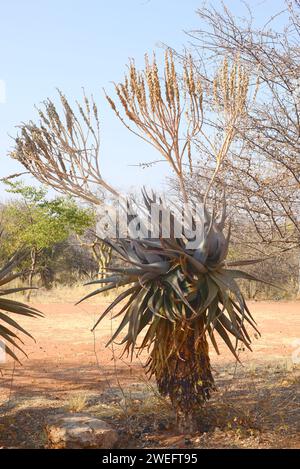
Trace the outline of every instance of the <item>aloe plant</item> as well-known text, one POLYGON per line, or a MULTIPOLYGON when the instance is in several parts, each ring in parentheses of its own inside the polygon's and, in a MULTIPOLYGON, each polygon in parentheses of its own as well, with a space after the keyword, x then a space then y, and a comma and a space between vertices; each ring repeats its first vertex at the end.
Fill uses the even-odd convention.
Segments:
POLYGON ((9 285, 12 281, 20 276, 20 273, 14 273, 14 270, 23 258, 24 254, 18 253, 14 255, 0 271, 0 339, 5 345, 6 352, 15 360, 19 362, 19 359, 15 352, 17 350, 22 352, 26 356, 23 346, 24 343, 20 336, 27 336, 33 339, 32 335, 28 332, 13 318, 14 316, 39 317, 43 316, 41 312, 34 308, 21 302, 7 298, 8 295, 27 290, 29 289, 28 287, 10 288, 9 285))
MULTIPOLYGON (((121 334, 125 353, 149 351, 149 358, 146 365, 149 374, 155 375, 159 391, 170 398, 178 414, 192 415, 194 408, 208 399, 215 387, 209 359, 208 338, 218 353, 216 334, 223 340, 237 359, 237 345, 240 340, 250 349, 250 337, 246 329, 246 324, 258 331, 236 280, 243 277, 254 280, 253 276, 236 269, 238 263, 230 265, 226 258, 230 234, 224 235, 224 215, 219 221, 205 209, 206 204, 211 202, 211 191, 237 137, 239 126, 244 124, 250 102, 248 98, 249 72, 236 60, 230 65, 226 57, 211 82, 213 86, 203 85, 191 55, 184 57, 178 73, 172 51, 167 49, 163 68, 159 68, 154 54, 151 61, 146 55, 144 69, 137 70, 133 59, 130 63, 124 81, 115 85, 116 98, 106 97, 114 113, 126 128, 156 149, 168 164, 176 178, 179 198, 187 205, 190 201, 190 195, 185 183, 186 170, 194 171, 193 149, 203 149, 213 157, 212 175, 203 190, 204 209, 201 223, 197 225, 201 242, 191 250, 189 237, 148 238, 109 239, 103 240, 126 264, 125 268, 117 266, 109 268, 110 275, 95 281, 101 287, 84 298, 122 286, 122 291, 104 312, 95 326, 116 306, 122 306, 115 316, 120 318, 120 324, 110 341, 114 341, 121 334), (209 119, 205 118, 204 106, 211 103, 207 109, 209 119), (204 89, 209 96, 209 100, 203 100, 204 89)), ((31 122, 22 126, 11 156, 16 159, 41 182, 48 184, 57 190, 75 195, 98 205, 102 204, 94 189, 96 185, 124 202, 124 198, 102 177, 98 159, 100 145, 98 112, 93 97, 90 102, 84 94, 84 105, 78 105, 79 116, 72 110, 64 95, 59 93, 64 115, 61 119, 51 99, 45 102, 45 108, 39 111, 41 122, 37 125, 31 122)), ((144 199, 147 211, 153 200, 144 193, 144 199)))
MULTIPOLYGON (((148 373, 155 376, 160 394, 169 397, 178 414, 188 416, 201 404, 208 399, 215 387, 210 364, 208 338, 218 354, 217 335, 223 340, 238 361, 237 348, 240 341, 251 351, 251 340, 245 326, 249 325, 259 334, 254 320, 247 306, 236 280, 240 278, 257 280, 254 276, 232 267, 253 261, 226 263, 226 258, 230 236, 230 228, 226 237, 223 232, 225 220, 225 210, 220 220, 210 215, 204 206, 201 223, 197 225, 199 243, 196 248, 189 249, 189 238, 128 239, 104 240, 125 264, 125 267, 110 267, 110 277, 88 283, 102 285, 98 289, 84 297, 81 301, 101 293, 122 286, 122 291, 106 309, 96 323, 94 329, 116 305, 123 305, 114 317, 120 317, 120 323, 107 345, 111 343, 121 336, 121 343, 125 345, 122 353, 139 354, 146 349, 150 354, 146 364, 148 373)), ((144 201, 148 212, 155 199, 144 193, 144 201)), ((173 226, 177 219, 172 218, 173 226)))

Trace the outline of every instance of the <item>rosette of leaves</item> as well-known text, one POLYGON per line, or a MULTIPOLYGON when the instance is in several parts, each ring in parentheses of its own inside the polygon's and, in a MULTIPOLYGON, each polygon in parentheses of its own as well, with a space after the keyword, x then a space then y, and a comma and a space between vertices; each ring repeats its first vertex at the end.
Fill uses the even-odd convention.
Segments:
MULTIPOLYGON (((155 376, 160 394, 169 397, 178 414, 189 415, 202 403, 208 399, 215 387, 210 364, 208 338, 218 354, 217 335, 223 340, 238 361, 237 347, 240 341, 251 351, 251 340, 245 325, 250 326, 258 333, 255 323, 237 283, 237 279, 259 280, 253 276, 235 268, 240 264, 255 262, 249 261, 226 263, 230 234, 224 235, 225 209, 220 219, 210 215, 204 206, 202 216, 196 225, 198 244, 191 249, 188 236, 150 239, 152 238, 105 240, 126 267, 113 267, 108 270, 112 273, 106 278, 88 283, 102 285, 80 301, 121 286, 122 290, 106 309, 96 323, 94 329, 106 315, 118 305, 122 307, 113 317, 120 317, 120 323, 107 345, 111 343, 121 336, 121 342, 124 346, 123 353, 139 354, 146 349, 149 355, 146 365, 148 373, 155 376)), ((145 208, 150 211, 152 203, 156 202, 155 195, 151 198, 144 193, 145 208)), ((179 221, 171 214, 171 223, 172 229, 179 221)))
POLYGON ((16 288, 10 287, 10 283, 17 278, 21 276, 21 273, 15 273, 14 271, 23 259, 26 253, 17 253, 8 261, 4 267, 0 269, 0 342, 4 343, 6 352, 9 355, 15 360, 20 362, 15 352, 20 351, 26 356, 27 356, 23 348, 24 343, 21 337, 23 336, 27 336, 33 339, 30 333, 23 328, 15 318, 25 317, 42 317, 43 314, 31 306, 24 304, 24 303, 7 298, 8 295, 24 291, 29 289, 29 287, 20 287, 16 288))

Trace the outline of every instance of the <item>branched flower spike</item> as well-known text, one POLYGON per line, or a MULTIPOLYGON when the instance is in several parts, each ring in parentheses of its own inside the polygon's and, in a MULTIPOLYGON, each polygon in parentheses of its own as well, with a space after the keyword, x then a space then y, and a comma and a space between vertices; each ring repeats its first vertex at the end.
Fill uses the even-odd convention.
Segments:
POLYGON ((92 96, 88 98, 84 93, 82 102, 76 102, 76 106, 72 107, 63 93, 58 90, 62 114, 52 100, 48 99, 43 102, 42 108, 37 108, 40 120, 37 124, 31 121, 20 126, 20 133, 15 139, 15 147, 10 156, 17 160, 41 183, 49 185, 59 192, 70 194, 97 205, 101 203, 101 198, 95 191, 95 185, 118 197, 118 193, 103 179, 100 169, 99 161, 100 141, 100 124, 97 106, 92 96))
MULTIPOLYGON (((114 99, 106 95, 107 99, 116 115, 128 129, 155 147, 169 163, 181 181, 183 174, 183 163, 185 159, 190 163, 190 146, 193 139, 201 130, 203 119, 203 111, 202 104, 203 93, 200 78, 195 76, 193 63, 190 56, 184 62, 182 73, 183 77, 182 81, 177 77, 172 50, 166 50, 164 67, 160 75, 154 54, 152 62, 145 55, 145 69, 137 72, 134 61, 130 61, 128 73, 125 77, 123 83, 116 84, 115 88, 122 111, 120 113, 114 99)), ((184 188, 182 187, 184 197, 185 195, 184 188)))

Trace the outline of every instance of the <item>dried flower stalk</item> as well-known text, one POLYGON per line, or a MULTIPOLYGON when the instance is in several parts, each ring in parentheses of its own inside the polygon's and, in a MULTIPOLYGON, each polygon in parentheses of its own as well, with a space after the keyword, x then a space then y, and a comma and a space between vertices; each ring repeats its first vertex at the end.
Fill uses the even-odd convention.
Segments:
POLYGON ((203 93, 200 79, 195 77, 194 66, 191 57, 187 58, 183 65, 183 79, 179 80, 175 67, 173 54, 171 50, 167 50, 165 54, 163 77, 160 77, 155 55, 154 54, 151 64, 146 54, 145 59, 145 69, 137 72, 134 61, 129 62, 128 73, 125 77, 123 83, 115 84, 115 89, 123 112, 120 113, 114 100, 106 94, 107 99, 116 115, 129 130, 155 147, 169 163, 179 179, 184 199, 188 200, 183 181, 183 166, 186 156, 191 165, 190 147, 192 139, 200 132, 203 121, 203 93))
POLYGON ((43 109, 37 109, 40 117, 39 126, 32 122, 20 126, 20 134, 15 140, 15 149, 10 155, 16 159, 38 180, 42 183, 48 184, 58 191, 80 197, 89 202, 97 204, 102 203, 96 193, 94 185, 102 187, 115 195, 119 194, 108 184, 102 178, 99 167, 100 129, 98 110, 93 98, 88 99, 84 93, 83 104, 77 103, 77 116, 64 95, 58 90, 63 111, 63 118, 61 118, 53 102, 49 99, 43 103, 43 109))
MULTIPOLYGON (((217 146, 213 141, 212 136, 203 130, 203 88, 191 56, 187 56, 183 61, 180 79, 176 71, 172 50, 166 50, 164 65, 160 75, 155 56, 151 62, 145 56, 145 69, 137 72, 134 61, 131 61, 123 82, 114 85, 121 108, 121 112, 112 98, 106 94, 107 99, 116 115, 129 130, 155 147, 170 165, 178 179, 184 201, 189 201, 184 182, 184 170, 186 163, 193 174, 192 141, 203 139, 209 143, 216 160, 215 171, 209 184, 204 202, 235 137, 240 118, 244 115, 247 102, 248 78, 244 70, 236 60, 230 70, 226 58, 216 76, 213 87, 214 102, 222 119, 222 138, 218 139, 217 146)), ((64 114, 62 119, 51 100, 44 101, 44 110, 38 109, 40 119, 39 126, 31 122, 21 125, 21 133, 15 140, 15 148, 11 156, 21 162, 40 182, 48 184, 60 192, 69 193, 96 204, 101 203, 101 199, 96 193, 94 185, 109 191, 112 195, 119 196, 116 190, 103 179, 99 167, 100 128, 97 108, 92 96, 89 100, 84 93, 84 104, 77 103, 77 116, 65 96, 59 91, 60 99, 64 114)))
POLYGON ((216 161, 215 173, 207 190, 209 191, 235 137, 239 119, 244 115, 246 106, 249 80, 244 70, 237 60, 229 71, 227 58, 217 73, 213 86, 214 101, 219 113, 223 118, 223 138, 218 146, 212 143, 212 139, 203 131, 203 92, 202 85, 191 56, 187 56, 183 61, 181 81, 176 72, 173 54, 171 50, 167 50, 165 55, 164 68, 160 77, 156 60, 154 55, 152 62, 145 55, 145 69, 137 72, 134 61, 129 62, 128 72, 123 82, 115 85, 115 89, 123 112, 120 112, 114 100, 106 94, 107 99, 116 115, 129 130, 158 149, 171 166, 178 178, 185 202, 188 198, 184 184, 184 165, 188 164, 191 175, 193 171, 191 144, 195 138, 201 138, 208 142, 212 148, 216 161))
POLYGON ((216 159, 216 166, 211 179, 208 185, 204 200, 205 201, 223 162, 228 154, 230 147, 236 136, 241 119, 246 115, 248 91, 249 87, 249 77, 245 70, 240 64, 238 59, 234 61, 230 69, 226 56, 222 65, 218 71, 213 82, 213 101, 218 111, 219 115, 222 120, 222 137, 218 146, 213 143, 211 139, 205 136, 216 159))

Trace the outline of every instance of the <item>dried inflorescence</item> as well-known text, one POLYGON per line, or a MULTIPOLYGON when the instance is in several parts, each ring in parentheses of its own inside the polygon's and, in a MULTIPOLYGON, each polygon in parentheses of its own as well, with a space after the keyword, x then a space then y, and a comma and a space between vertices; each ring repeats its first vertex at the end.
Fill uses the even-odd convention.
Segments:
MULTIPOLYGON (((226 158, 235 139, 242 125, 242 119, 246 118, 247 103, 249 84, 249 75, 237 58, 232 64, 230 68, 226 56, 222 65, 218 70, 214 79, 212 88, 213 102, 218 114, 217 122, 218 120, 218 138, 215 142, 212 137, 206 133, 205 140, 208 145, 209 152, 213 155, 216 163, 213 174, 208 184, 204 199, 206 200, 210 190, 215 181, 216 176, 219 172, 222 164, 226 158)), ((198 138, 197 144, 201 148, 203 148, 198 138)), ((216 123, 212 125, 215 127, 216 123)))
POLYGON ((92 185, 96 184, 107 189, 112 193, 116 193, 102 178, 99 168, 98 161, 100 142, 100 126, 97 107, 92 96, 89 100, 84 93, 83 104, 77 103, 77 115, 70 105, 66 97, 58 90, 64 117, 60 116, 54 103, 49 99, 43 103, 43 109, 38 109, 40 120, 38 125, 32 122, 20 126, 20 134, 15 140, 15 149, 10 155, 16 159, 41 182, 49 184, 60 192, 70 193, 93 203, 100 203, 92 185))
POLYGON ((120 113, 115 102, 110 96, 106 95, 107 99, 115 113, 125 126, 158 149, 170 164, 177 175, 181 179, 183 172, 183 162, 186 155, 191 166, 191 141, 200 132, 203 121, 203 93, 200 79, 195 76, 194 65, 191 56, 184 61, 181 80, 177 75, 172 50, 167 50, 165 54, 164 69, 160 77, 155 55, 150 63, 148 56, 145 56, 145 69, 137 72, 134 61, 130 61, 128 73, 125 77, 123 83, 115 84, 115 89, 124 113, 120 113), (134 129, 131 124, 136 125, 134 129))
POLYGON ((249 76, 242 65, 241 65, 237 59, 232 65, 230 69, 227 58, 225 58, 222 66, 219 70, 213 82, 213 92, 214 102, 219 110, 223 112, 228 125, 232 125, 235 120, 245 113, 246 108, 249 84, 249 76))
MULTIPOLYGON (((106 97, 116 115, 128 129, 157 148, 174 170, 179 181, 182 194, 186 201, 188 197, 184 185, 184 167, 188 164, 191 174, 193 171, 191 146, 193 142, 200 139, 209 144, 215 157, 217 173, 228 152, 236 134, 240 119, 245 115, 247 101, 249 78, 237 59, 230 68, 226 58, 219 70, 213 83, 213 95, 219 118, 222 119, 220 136, 215 144, 211 133, 204 129, 203 108, 203 90, 201 80, 191 56, 186 56, 183 60, 180 79, 176 71, 173 54, 170 49, 165 52, 164 67, 160 74, 154 54, 151 64, 147 56, 145 58, 145 69, 137 72, 134 61, 130 62, 128 72, 123 82, 115 85, 115 89, 123 112, 120 112, 116 103, 108 94, 106 97)), ((208 192, 214 180, 214 174, 208 192)))
MULTIPOLYGON (((201 140, 210 145, 216 160, 215 173, 207 189, 208 193, 236 135, 239 119, 245 112, 248 87, 248 77, 237 61, 229 72, 227 59, 218 73, 214 83, 215 104, 224 118, 220 126, 222 135, 218 137, 216 144, 211 133, 203 129, 203 95, 202 84, 191 56, 184 57, 179 77, 171 50, 166 50, 163 70, 159 71, 155 56, 151 62, 145 56, 145 66, 143 71, 137 71, 134 61, 130 62, 127 73, 123 82, 115 85, 115 90, 123 112, 119 112, 118 107, 113 99, 106 94, 107 99, 116 115, 128 129, 155 147, 170 165, 178 179, 183 198, 187 203, 188 197, 184 182, 185 166, 189 166, 191 174, 193 170, 192 143, 201 140)), ((106 190, 115 196, 120 196, 102 177, 99 166, 100 129, 97 106, 92 98, 88 99, 84 93, 83 105, 77 102, 77 114, 72 108, 64 95, 59 92, 63 115, 63 119, 52 100, 44 101, 44 109, 38 109, 40 120, 38 124, 30 122, 21 126, 20 134, 15 140, 15 149, 10 155, 16 159, 41 182, 49 184, 60 192, 69 193, 96 204, 102 203, 99 197, 95 192, 94 185, 106 190)))

